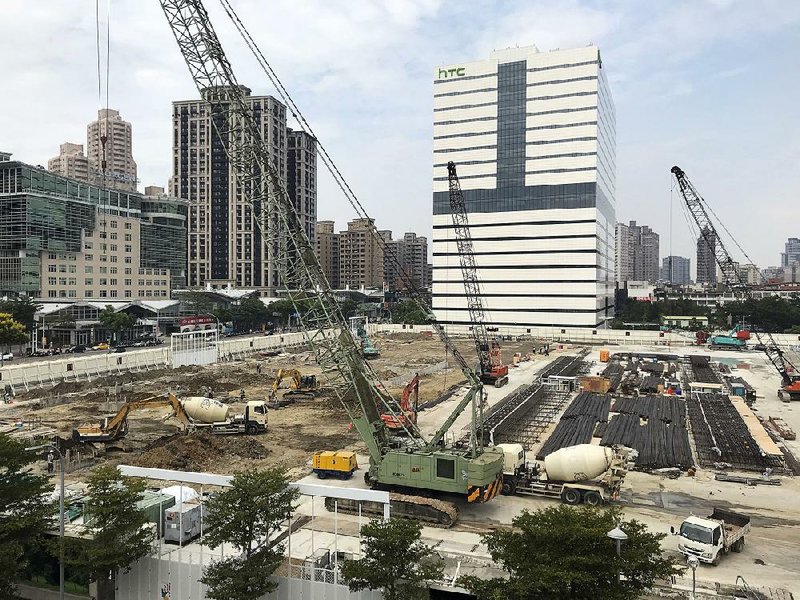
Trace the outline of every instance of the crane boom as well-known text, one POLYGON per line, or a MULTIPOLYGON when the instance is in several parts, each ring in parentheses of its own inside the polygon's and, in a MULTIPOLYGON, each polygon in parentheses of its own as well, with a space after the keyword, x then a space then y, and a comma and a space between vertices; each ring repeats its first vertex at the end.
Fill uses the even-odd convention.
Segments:
MULTIPOLYGON (((685 203, 700 231, 704 241, 713 251, 716 262, 719 266, 726 285, 734 292, 750 300, 755 299, 752 288, 743 277, 738 268, 717 232, 704 206, 705 202, 682 169, 677 166, 673 166, 670 172, 674 175, 685 203)), ((765 349, 766 355, 781 376, 784 386, 791 385, 797 376, 798 370, 785 355, 783 351, 769 332, 762 333, 754 331, 757 340, 765 349)))
POLYGON ((461 449, 426 442, 415 425, 411 424, 411 434, 404 442, 390 437, 380 414, 386 410, 393 414, 399 404, 386 393, 377 375, 362 355, 360 343, 354 339, 300 220, 295 206, 288 194, 269 148, 263 140, 257 122, 218 39, 201 0, 159 0, 192 76, 203 99, 210 106, 212 129, 234 170, 243 198, 249 205, 258 228, 266 240, 275 269, 270 282, 285 288, 299 318, 302 331, 316 358, 328 387, 340 401, 366 445, 370 458, 369 482, 386 485, 398 485, 466 495, 470 501, 486 501, 495 496, 502 479, 502 452, 492 448, 467 456, 461 449))

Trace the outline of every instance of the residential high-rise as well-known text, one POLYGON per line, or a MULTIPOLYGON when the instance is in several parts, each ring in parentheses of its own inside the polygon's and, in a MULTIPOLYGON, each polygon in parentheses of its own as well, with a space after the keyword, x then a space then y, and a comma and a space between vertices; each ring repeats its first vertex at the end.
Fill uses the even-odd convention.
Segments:
POLYGON ((660 277, 661 280, 677 284, 688 284, 691 282, 690 259, 679 256, 667 256, 663 260, 660 277))
POLYGON ((412 285, 418 289, 423 290, 430 285, 426 268, 427 262, 427 238, 419 236, 412 232, 405 233, 402 239, 391 240, 391 231, 387 231, 383 237, 385 242, 384 255, 384 279, 391 291, 409 289, 412 285))
MULTIPOLYGON (((188 286, 193 287, 209 285, 213 287, 235 286, 257 289, 265 293, 272 293, 281 285, 272 257, 277 247, 270 249, 259 228, 250 205, 236 179, 235 168, 229 164, 223 145, 213 126, 210 105, 203 100, 173 101, 173 155, 172 196, 189 199, 188 286)), ((272 96, 251 96, 251 90, 242 86, 251 109, 283 182, 287 183, 287 135, 285 106, 272 96)), ((304 169, 299 193, 304 194, 310 190, 304 169)), ((300 163, 306 165, 304 154, 300 163)))
POLYGON ((359 218, 349 222, 347 230, 340 232, 339 237, 340 250, 339 254, 340 282, 340 287, 359 288, 379 288, 383 287, 384 271, 384 252, 376 237, 376 233, 374 219, 359 218))
POLYGON ((324 273, 329 284, 333 289, 340 289, 339 263, 340 245, 339 234, 334 232, 334 221, 323 220, 325 221, 317 221, 315 230, 316 240, 317 255, 324 273))
POLYGON ((95 184, 108 188, 126 191, 137 191, 137 166, 132 155, 132 128, 131 123, 124 121, 117 110, 107 109, 99 109, 98 114, 98 119, 87 126, 87 155, 91 171, 90 176, 95 184))
POLYGON ((781 265, 785 267, 789 266, 793 263, 797 262, 800 263, 800 238, 788 238, 785 244, 785 251, 781 253, 781 265))
POLYGON ((615 134, 615 111, 604 66, 597 46, 540 52, 533 46, 495 51, 488 60, 442 66, 434 69, 433 186, 433 307, 440 323, 469 326, 470 320, 449 203, 447 162, 455 161, 464 195, 487 316, 493 325, 525 327, 542 326, 603 326, 614 314, 615 134))
POLYGON ((616 260, 615 279, 618 285, 623 284, 629 280, 655 282, 659 277, 659 235, 653 231, 649 226, 637 225, 636 221, 630 221, 628 225, 617 223, 615 229, 615 256, 616 260))
POLYGON ((315 226, 317 214, 317 160, 316 139, 305 132, 287 129, 287 190, 301 219, 301 224, 310 242, 315 242, 315 226))
POLYGON ((82 144, 65 143, 60 145, 59 155, 53 158, 48 161, 48 170, 59 175, 88 183, 90 180, 90 167, 88 158, 84 154, 84 148, 82 144))
POLYGON ((696 279, 697 283, 717 284, 717 268, 715 256, 716 248, 716 234, 712 231, 706 230, 698 237, 697 244, 697 275, 696 279))
POLYGON ((16 161, 0 161, 0 295, 25 295, 47 299, 85 300, 169 298, 171 288, 181 284, 185 267, 186 203, 176 199, 147 198, 138 193, 101 188, 16 161))

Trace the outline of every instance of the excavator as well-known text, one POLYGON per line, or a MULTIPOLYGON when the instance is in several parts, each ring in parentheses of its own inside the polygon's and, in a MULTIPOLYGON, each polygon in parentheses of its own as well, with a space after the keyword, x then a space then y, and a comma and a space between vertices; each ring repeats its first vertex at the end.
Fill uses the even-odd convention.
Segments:
MULTIPOLYGON (((670 171, 674 176, 686 206, 698 227, 707 245, 713 252, 725 283, 734 293, 745 299, 755 299, 752 286, 746 281, 713 225, 706 208, 706 202, 699 194, 682 169, 674 165, 670 171)), ((777 394, 782 401, 800 400, 800 371, 789 359, 769 332, 759 332, 756 328, 752 328, 752 332, 770 362, 780 375, 782 382, 777 394)), ((748 336, 743 335, 744 329, 737 327, 726 337, 740 341, 743 347, 748 336)), ((713 344, 713 337, 709 342, 713 344)))
POLYGON ((315 375, 301 375, 300 371, 296 369, 279 369, 276 375, 269 398, 271 403, 275 402, 280 388, 281 383, 285 380, 290 380, 290 388, 283 395, 283 399, 310 399, 315 397, 316 393, 319 389, 319 384, 315 375))
MULTIPOLYGON (((479 376, 458 351, 417 290, 412 293, 434 329, 467 378, 469 389, 432 437, 424 436, 412 422, 404 427, 405 437, 391 435, 380 414, 396 412, 397 405, 364 355, 361 342, 351 331, 302 223, 302 219, 275 164, 272 145, 264 138, 244 86, 240 85, 201 0, 159 0, 194 82, 214 119, 209 120, 243 191, 243 200, 252 207, 254 221, 264 239, 267 257, 275 267, 276 284, 283 287, 298 316, 301 331, 321 370, 326 388, 339 400, 366 447, 370 462, 364 480, 369 486, 391 491, 392 514, 449 527, 458 518, 458 506, 445 498, 455 496, 476 504, 492 500, 501 489, 504 454, 500 449, 485 445, 476 425, 483 403, 483 387, 479 376), (467 445, 448 442, 446 435, 456 420, 470 405, 472 410, 471 431, 467 445)), ((298 107, 274 73, 229 2, 225 1, 226 11, 236 29, 246 39, 255 58, 270 77, 299 127, 317 140, 318 155, 325 164, 360 218, 369 218, 298 107)), ((340 500, 338 510, 357 512, 363 507, 354 501, 350 507, 340 500)), ((385 244, 376 233, 372 234, 378 244, 385 244)), ((364 514, 374 514, 364 502, 364 514)))
POLYGON ((416 425, 417 421, 419 386, 419 378, 418 374, 408 382, 403 390, 398 413, 393 413, 385 412, 381 414, 381 418, 388 429, 394 432, 400 432, 411 425, 416 425))
POLYGON ((128 432, 128 415, 135 410, 166 407, 171 407, 175 415, 185 429, 190 426, 191 420, 178 398, 174 394, 170 393, 150 397, 140 400, 125 403, 114 416, 106 417, 103 424, 93 424, 80 426, 74 429, 72 435, 73 440, 81 442, 111 442, 116 441, 126 436, 128 432))

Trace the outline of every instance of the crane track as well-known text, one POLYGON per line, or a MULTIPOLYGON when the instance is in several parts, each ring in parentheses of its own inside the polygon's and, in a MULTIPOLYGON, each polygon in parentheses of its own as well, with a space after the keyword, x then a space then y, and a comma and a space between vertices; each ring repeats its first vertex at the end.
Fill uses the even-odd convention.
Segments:
MULTIPOLYGON (((427 526, 441 528, 450 528, 458 521, 459 509, 455 504, 445 501, 428 497, 390 492, 391 516, 413 519, 422 522, 427 526)), ((383 518, 384 512, 384 504, 380 502, 366 501, 358 501, 325 497, 325 508, 332 512, 336 511, 354 515, 358 515, 360 505, 362 516, 383 518)))

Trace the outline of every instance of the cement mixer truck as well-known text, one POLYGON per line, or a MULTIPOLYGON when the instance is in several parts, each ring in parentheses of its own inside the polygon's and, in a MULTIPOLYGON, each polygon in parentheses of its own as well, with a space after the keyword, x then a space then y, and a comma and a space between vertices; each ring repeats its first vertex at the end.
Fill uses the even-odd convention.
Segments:
POLYGON ((227 435, 236 434, 256 434, 266 431, 268 419, 266 402, 260 401, 247 401, 243 414, 230 415, 230 407, 216 400, 205 397, 189 397, 179 400, 173 393, 155 396, 124 404, 115 415, 105 418, 104 423, 84 425, 74 428, 72 436, 74 440, 82 442, 114 442, 126 436, 128 431, 128 415, 133 411, 153 408, 168 407, 172 408, 173 414, 182 424, 185 429, 195 429, 206 430, 213 434, 227 435))
POLYGON ((564 504, 575 505, 584 503, 593 507, 618 498, 621 486, 636 457, 635 451, 624 447, 608 447, 584 444, 563 448, 546 456, 543 461, 530 464, 526 461, 524 447, 520 444, 497 444, 504 454, 503 484, 502 491, 504 495, 523 495, 559 498, 564 504))

